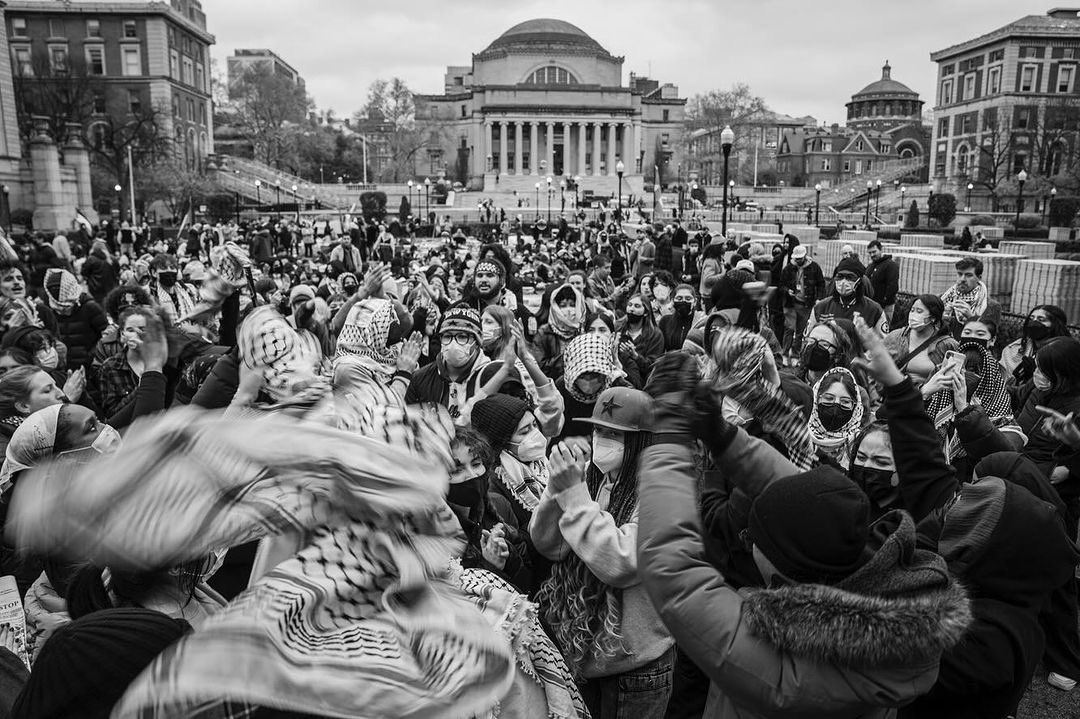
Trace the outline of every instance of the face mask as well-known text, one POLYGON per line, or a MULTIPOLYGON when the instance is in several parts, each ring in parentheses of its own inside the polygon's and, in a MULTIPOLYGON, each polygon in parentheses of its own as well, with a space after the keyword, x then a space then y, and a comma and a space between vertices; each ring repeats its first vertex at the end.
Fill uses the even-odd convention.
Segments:
POLYGON ((1050 380, 1042 371, 1043 370, 1037 368, 1034 373, 1032 379, 1035 388, 1042 391, 1046 391, 1051 390, 1052 384, 1050 380))
POLYGON ((674 305, 676 313, 682 318, 689 317, 693 312, 693 305, 689 302, 680 302, 676 301, 674 305))
POLYGON ((666 302, 669 298, 671 294, 671 289, 663 285, 659 285, 653 290, 655 299, 661 302, 666 302))
POLYGON ((540 430, 534 427, 525 439, 511 446, 517 459, 523 462, 531 462, 543 459, 546 455, 547 440, 540 431, 540 430))
POLYGON ((840 430, 853 417, 854 409, 844 409, 838 405, 826 405, 818 404, 817 408, 819 421, 824 429, 831 432, 840 430))
POLYGON ((922 315, 910 314, 908 318, 908 328, 912 330, 917 330, 929 325, 929 320, 922 315))
POLYGON ((794 260, 795 264, 801 267, 802 266, 806 266, 807 262, 806 258, 799 258, 794 260))
POLYGON ((501 329, 497 330, 490 330, 492 331, 484 330, 482 333, 482 343, 486 348, 501 338, 501 329))
POLYGON ((119 447, 122 439, 120 434, 116 429, 109 425, 104 425, 98 436, 90 446, 97 452, 104 455, 114 453, 119 447))
POLYGON ((644 317, 644 312, 632 311, 627 310, 626 315, 628 324, 634 325, 638 324, 642 322, 644 317))
POLYGON ((831 368, 833 363, 832 353, 822 345, 816 342, 806 344, 802 351, 802 363, 805 369, 817 372, 822 372, 831 368))
POLYGON ((961 345, 976 345, 984 349, 989 349, 989 344, 990 340, 987 338, 965 337, 961 338, 961 345))
POLYGON ((850 478, 861 487, 871 500, 879 507, 885 508, 894 502, 898 494, 897 489, 899 481, 896 471, 878 469, 856 465, 852 465, 850 472, 850 478))
POLYGON ((35 358, 37 363, 41 368, 50 370, 55 369, 58 365, 58 353, 55 347, 51 347, 47 349, 40 350, 35 353, 35 358))
POLYGON ((837 292, 840 296, 845 297, 852 295, 855 290, 856 282, 849 280, 837 280, 835 284, 837 292))
POLYGON ((158 273, 158 284, 165 288, 170 288, 176 284, 177 274, 175 271, 163 271, 158 273))
POLYGON ((1025 333, 1029 339, 1040 341, 1046 338, 1051 329, 1038 322, 1033 322, 1025 328, 1025 333))
POLYGON ((621 468, 624 452, 624 445, 621 441, 605 437, 594 437, 592 444, 592 462, 602 473, 607 474, 621 468))
POLYGON ((462 368, 469 364, 474 358, 474 350, 471 345, 468 347, 464 347, 454 342, 442 349, 442 355, 448 365, 455 368, 462 368))
POLYGON ((571 325, 575 325, 579 322, 580 318, 578 310, 575 308, 567 308, 563 310, 564 319, 571 325))
POLYGON ((480 477, 476 477, 460 481, 455 481, 455 475, 452 475, 447 497, 448 501, 453 504, 463 507, 473 507, 480 503, 482 497, 480 477))

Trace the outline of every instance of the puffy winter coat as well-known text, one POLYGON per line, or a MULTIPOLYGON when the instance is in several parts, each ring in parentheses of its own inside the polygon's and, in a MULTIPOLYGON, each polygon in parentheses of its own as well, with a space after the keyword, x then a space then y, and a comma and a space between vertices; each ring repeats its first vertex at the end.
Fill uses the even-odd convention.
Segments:
POLYGON ((56 313, 57 337, 64 342, 68 349, 67 368, 73 370, 84 366, 89 369, 94 349, 108 324, 106 316, 100 305, 85 292, 81 297, 78 305, 70 315, 56 313))

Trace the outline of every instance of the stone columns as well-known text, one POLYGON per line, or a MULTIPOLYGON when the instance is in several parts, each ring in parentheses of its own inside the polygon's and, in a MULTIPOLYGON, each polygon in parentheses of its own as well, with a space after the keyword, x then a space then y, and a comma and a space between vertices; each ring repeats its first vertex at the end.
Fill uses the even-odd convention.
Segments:
POLYGON ((539 165, 539 148, 538 144, 539 124, 537 121, 530 121, 530 174, 536 177, 539 173, 538 169, 539 165))
POLYGON ((35 229, 50 231, 67 230, 74 216, 73 208, 64 207, 59 150, 56 144, 48 134, 48 117, 34 116, 33 121, 35 134, 30 143, 35 206, 32 223, 35 229))
POLYGON ((494 121, 484 121, 484 133, 485 141, 483 149, 484 163, 484 172, 486 173, 494 170, 493 164, 487 160, 494 153, 493 130, 494 121))
POLYGON ((602 130, 602 124, 599 122, 593 122, 592 167, 592 176, 601 176, 600 167, 601 163, 600 158, 600 153, 602 130))
POLYGON ((629 169, 636 174, 644 170, 638 167, 641 158, 642 136, 642 127, 640 122, 633 123, 633 142, 631 150, 628 154, 632 153, 630 159, 629 169))
POLYGON ((65 165, 72 168, 75 174, 77 193, 78 208, 85 213, 93 212, 93 203, 91 189, 91 178, 89 153, 82 139, 82 124, 75 122, 68 122, 66 126, 66 138, 64 146, 65 165))
POLYGON ((608 122, 608 134, 606 164, 606 174, 609 176, 615 176, 617 123, 613 122, 608 122))
POLYGON ((509 127, 509 123, 505 120, 499 122, 500 128, 500 140, 499 145, 500 149, 499 160, 499 171, 502 176, 508 173, 508 139, 507 135, 509 127))
POLYGON ((515 121, 515 131, 514 170, 515 175, 521 175, 523 172, 523 123, 519 121, 515 121))
POLYGON ((546 121, 546 148, 545 152, 547 171, 547 175, 552 175, 554 171, 554 121, 546 121))
POLYGON ((586 145, 587 123, 583 122, 576 123, 578 130, 578 136, 577 175, 584 176, 586 173, 586 153, 587 155, 586 145))

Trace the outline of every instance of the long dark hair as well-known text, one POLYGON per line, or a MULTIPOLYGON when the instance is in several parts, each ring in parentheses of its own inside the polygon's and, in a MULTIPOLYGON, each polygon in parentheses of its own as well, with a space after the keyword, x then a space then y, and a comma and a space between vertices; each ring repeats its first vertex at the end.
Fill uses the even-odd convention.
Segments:
POLYGON ((1025 320, 1022 333, 1020 351, 1021 357, 1027 354, 1029 339, 1026 331, 1033 321, 1032 316, 1036 311, 1041 310, 1047 313, 1051 320, 1051 326, 1046 339, 1069 336, 1067 315, 1059 306, 1044 304, 1033 307, 1029 312, 1025 320))
POLYGON ((944 304, 939 296, 928 294, 922 294, 915 297, 915 301, 921 302, 927 310, 930 317, 936 325, 935 337, 944 335, 949 333, 947 325, 944 320, 944 304))
POLYGON ((206 573, 208 563, 204 560, 198 560, 181 565, 174 576, 172 570, 164 569, 155 571, 127 572, 110 569, 110 586, 105 585, 104 568, 92 565, 85 565, 75 573, 67 587, 66 596, 67 608, 72 620, 96 611, 121 607, 141 607, 147 596, 158 587, 174 584, 179 587, 185 600, 183 606, 187 606, 195 597, 196 589, 206 573))
MULTIPOLYGON (((580 678, 587 658, 591 653, 602 656, 612 656, 625 649, 621 629, 622 607, 622 590, 608 585, 597 578, 576 553, 571 552, 566 558, 554 565, 550 576, 541 586, 537 598, 564 658, 575 677, 580 678)), ((624 432, 624 449, 622 465, 612 487, 607 510, 617 527, 625 525, 632 517, 638 503, 638 459, 652 436, 649 432, 624 432)), ((591 462, 585 476, 591 498, 596 499, 603 484, 604 474, 591 462)))
POLYGON ((1041 348, 1036 356, 1037 365, 1052 383, 1052 393, 1056 396, 1071 396, 1080 393, 1080 340, 1070 337, 1062 337, 1053 339, 1041 348))

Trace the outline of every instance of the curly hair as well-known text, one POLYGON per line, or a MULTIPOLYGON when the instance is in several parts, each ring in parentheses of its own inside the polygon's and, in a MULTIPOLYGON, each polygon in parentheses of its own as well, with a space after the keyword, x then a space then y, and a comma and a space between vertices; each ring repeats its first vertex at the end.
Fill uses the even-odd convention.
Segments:
MULTIPOLYGON (((596 577, 577 554, 571 552, 567 557, 554 565, 551 574, 538 591, 537 600, 553 633, 555 641, 575 678, 580 679, 589 655, 612 656, 626 650, 621 630, 622 608, 622 590, 609 586, 596 577)), ((650 432, 626 432, 622 466, 612 487, 607 511, 611 514, 615 525, 621 527, 632 518, 638 502, 637 460, 649 442, 650 432)), ((596 498, 604 481, 604 474, 591 462, 586 475, 586 483, 591 497, 596 498)))

